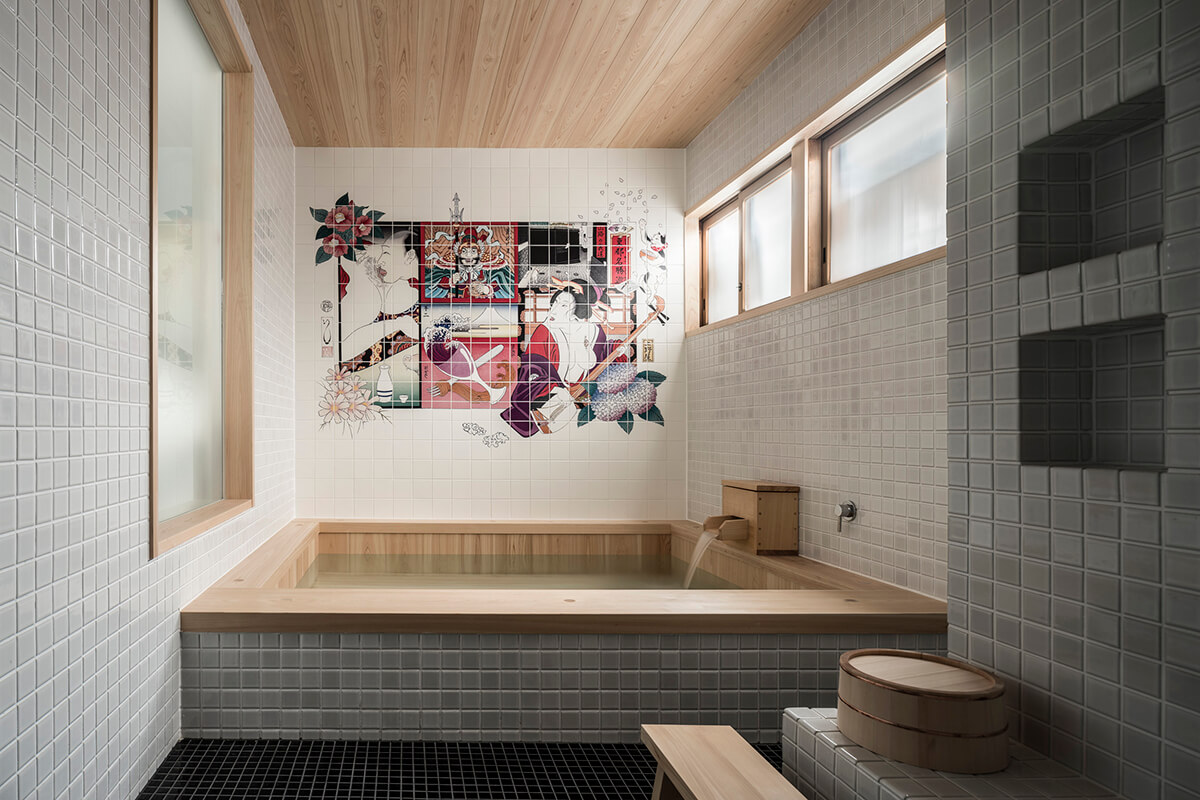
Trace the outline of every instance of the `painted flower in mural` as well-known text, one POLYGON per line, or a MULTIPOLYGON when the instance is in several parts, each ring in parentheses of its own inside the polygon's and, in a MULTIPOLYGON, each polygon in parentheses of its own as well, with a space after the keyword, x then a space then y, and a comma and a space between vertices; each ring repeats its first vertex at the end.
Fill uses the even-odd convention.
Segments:
POLYGON ((607 422, 612 422, 621 419, 627 412, 627 408, 620 395, 600 392, 591 399, 592 411, 595 419, 607 422))
POLYGON ((359 393, 350 396, 349 407, 349 411, 352 418, 359 421, 365 421, 371 417, 372 413, 377 407, 373 405, 369 396, 365 394, 359 393))
MULTIPOLYGON (((331 259, 337 259, 338 274, 339 300, 346 297, 351 276, 342 265, 342 259, 356 261, 358 252, 363 251, 375 239, 379 238, 378 221, 383 215, 382 211, 368 210, 366 206, 355 205, 347 193, 338 198, 331 209, 319 209, 310 207, 310 214, 320 224, 314 237, 321 242, 315 254, 315 264, 319 265, 331 259)), ((340 313, 339 309, 339 334, 340 338, 340 313)))
POLYGON ((327 396, 332 397, 349 400, 355 394, 351 390, 348 384, 344 381, 336 381, 331 383, 327 391, 327 396))
POLYGON ((348 246, 340 237, 335 234, 331 234, 324 238, 322 244, 322 249, 327 256, 338 257, 345 256, 349 249, 348 246))
POLYGON ((342 367, 337 367, 328 371, 325 381, 325 392, 318 405, 318 410, 322 428, 332 423, 340 425, 345 429, 355 430, 366 422, 386 418, 366 382, 359 376, 352 376, 342 367))
POLYGON ((323 221, 325 225, 336 231, 342 232, 348 230, 351 226, 355 217, 354 209, 352 205, 339 205, 334 208, 324 213, 324 217, 323 221))
POLYGON ((655 385, 645 378, 637 378, 620 395, 629 411, 635 414, 643 414, 656 404, 657 396, 657 389, 655 385))
POLYGON ((598 391, 610 394, 615 394, 621 392, 633 382, 637 373, 637 365, 630 362, 616 362, 611 364, 601 373, 596 382, 598 391))
POLYGON ((328 395, 321 400, 318 407, 319 414, 322 420, 322 427, 330 422, 344 422, 350 419, 350 402, 348 398, 340 394, 335 396, 328 395))
POLYGON ((310 208, 310 214, 320 224, 314 237, 323 243, 316 253, 316 265, 333 258, 345 258, 354 262, 357 258, 356 253, 360 252, 375 239, 379 237, 378 222, 383 215, 382 211, 370 210, 365 206, 355 205, 347 193, 338 198, 330 209, 310 208))
POLYGON ((594 419, 606 422, 614 421, 627 433, 632 433, 636 417, 665 427, 664 417, 657 407, 657 389, 666 379, 663 374, 653 371, 636 371, 636 364, 619 362, 610 365, 589 388, 590 401, 579 410, 578 425, 583 426, 594 419))

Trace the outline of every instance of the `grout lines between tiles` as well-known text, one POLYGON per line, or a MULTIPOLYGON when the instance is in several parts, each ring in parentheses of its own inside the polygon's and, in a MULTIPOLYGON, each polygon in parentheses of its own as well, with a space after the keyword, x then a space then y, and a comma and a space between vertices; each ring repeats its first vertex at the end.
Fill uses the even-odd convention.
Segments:
MULTIPOLYGON (((185 739, 177 743, 141 793, 138 800, 347 800, 640 800, 651 796, 656 764, 642 744, 595 743, 474 742, 185 739)), ((777 769, 781 768, 782 750, 779 744, 753 745, 777 769)))

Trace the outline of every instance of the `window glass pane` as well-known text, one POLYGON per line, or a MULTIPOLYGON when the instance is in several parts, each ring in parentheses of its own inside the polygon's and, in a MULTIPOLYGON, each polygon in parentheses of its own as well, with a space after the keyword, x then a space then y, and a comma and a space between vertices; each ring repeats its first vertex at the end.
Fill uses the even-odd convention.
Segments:
POLYGON ((831 283, 945 245, 946 127, 946 83, 944 74, 940 79, 830 148, 828 259, 831 283))
POLYGON ((788 170, 762 189, 750 196, 746 203, 746 218, 745 309, 751 309, 790 296, 791 289, 791 171, 788 170))
POLYGON ((222 233, 222 72, 186 0, 158 0, 157 163, 157 376, 158 518, 163 521, 223 498, 222 233))
POLYGON ((739 252, 740 244, 740 213, 735 211, 705 228, 705 249, 707 300, 706 305, 706 322, 712 322, 735 316, 738 312, 739 252))

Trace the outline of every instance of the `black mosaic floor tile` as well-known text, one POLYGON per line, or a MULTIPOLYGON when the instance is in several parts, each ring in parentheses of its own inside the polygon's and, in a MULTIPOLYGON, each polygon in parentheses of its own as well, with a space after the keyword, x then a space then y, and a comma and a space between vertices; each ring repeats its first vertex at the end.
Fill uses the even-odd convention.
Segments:
MULTIPOLYGON (((644 800, 652 795, 655 761, 641 744, 536 743, 380 742, 184 739, 175 746, 139 796, 139 800, 397 800, 644 800)), ((755 745, 761 754, 779 770, 782 754, 779 744, 755 745)))

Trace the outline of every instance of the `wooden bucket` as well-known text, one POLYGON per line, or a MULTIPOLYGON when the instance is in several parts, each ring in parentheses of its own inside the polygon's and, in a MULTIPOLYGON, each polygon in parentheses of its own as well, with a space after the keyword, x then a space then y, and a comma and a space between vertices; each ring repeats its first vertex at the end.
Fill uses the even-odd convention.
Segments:
POLYGON ((996 772, 1008 765, 1008 741, 1003 682, 987 672, 969 664, 944 657, 901 650, 867 649, 847 652, 840 657, 838 720, 840 731, 856 743, 883 756, 930 769, 973 774, 996 772))

